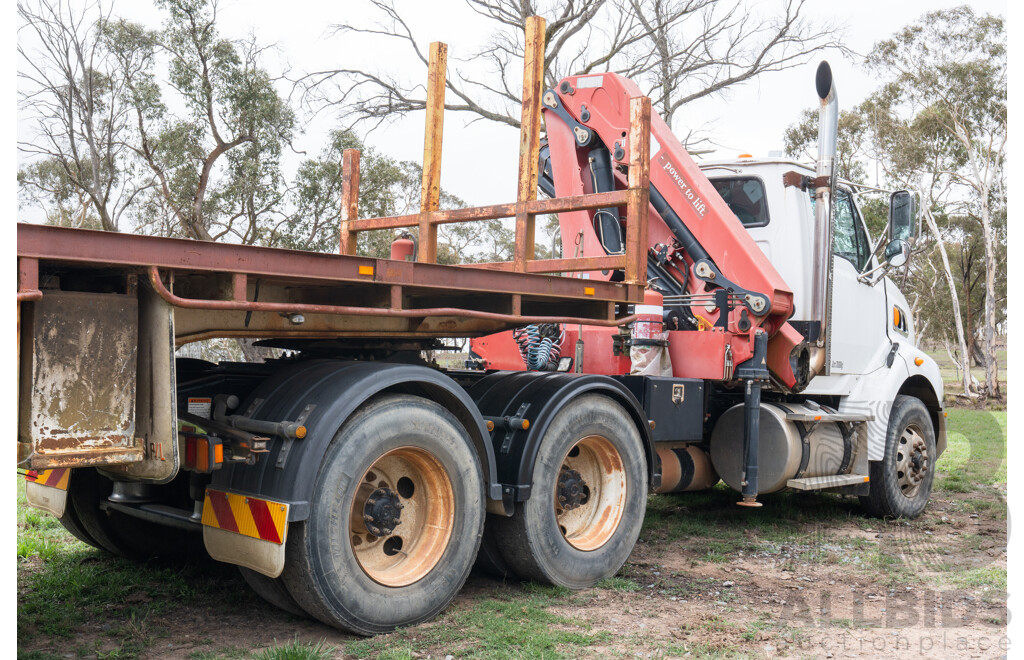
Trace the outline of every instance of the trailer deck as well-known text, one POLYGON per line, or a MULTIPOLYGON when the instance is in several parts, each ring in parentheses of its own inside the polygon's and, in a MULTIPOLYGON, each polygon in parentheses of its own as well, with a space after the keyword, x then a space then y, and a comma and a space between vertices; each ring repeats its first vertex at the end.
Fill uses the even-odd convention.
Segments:
POLYGON ((177 344, 213 337, 374 337, 417 338, 477 336, 531 323, 550 322, 615 325, 629 320, 616 315, 617 303, 635 302, 642 294, 642 285, 527 273, 310 252, 24 224, 18 224, 19 300, 34 300, 66 287, 81 291, 125 293, 133 286, 130 280, 146 280, 163 300, 174 307, 175 335, 177 344))

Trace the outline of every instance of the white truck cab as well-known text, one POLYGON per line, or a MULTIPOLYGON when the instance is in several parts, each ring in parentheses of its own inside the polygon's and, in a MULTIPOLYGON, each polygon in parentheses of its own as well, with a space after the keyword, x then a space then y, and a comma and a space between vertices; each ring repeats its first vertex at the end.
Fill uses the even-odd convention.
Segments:
MULTIPOLYGON (((907 299, 885 272, 905 261, 907 254, 894 240, 887 250, 891 259, 874 254, 882 241, 870 237, 857 201, 859 186, 840 179, 833 195, 834 213, 830 291, 829 330, 827 334, 826 368, 801 394, 810 399, 821 398, 837 403, 839 413, 867 414, 872 418, 866 423, 868 461, 881 462, 885 459, 890 417, 903 396, 923 402, 931 419, 935 438, 935 457, 928 457, 930 467, 946 447, 945 414, 942 409, 943 385, 937 363, 915 345, 915 328, 907 299)), ((701 164, 701 168, 794 292, 795 313, 789 322, 803 331, 813 317, 811 294, 813 287, 812 251, 815 215, 813 190, 795 183, 812 179, 814 168, 793 161, 742 159, 701 164)), ((914 441, 909 436, 895 440, 899 445, 914 441)))

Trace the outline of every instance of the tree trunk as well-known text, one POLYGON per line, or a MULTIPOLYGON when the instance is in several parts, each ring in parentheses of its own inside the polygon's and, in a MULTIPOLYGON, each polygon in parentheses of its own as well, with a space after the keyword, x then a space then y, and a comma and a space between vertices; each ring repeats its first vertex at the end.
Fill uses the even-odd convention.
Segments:
POLYGON ((1002 399, 998 378, 998 361, 996 341, 996 299, 995 290, 996 270, 998 263, 995 247, 988 200, 986 195, 982 200, 981 216, 984 239, 985 255, 985 280, 986 286, 984 336, 984 346, 986 357, 986 384, 988 396, 998 400, 1002 399))
POLYGON ((969 355, 965 338, 956 283, 953 278, 944 241, 930 209, 923 209, 924 217, 937 242, 946 279, 950 293, 957 337, 964 363, 962 383, 965 395, 972 398, 976 395, 972 393, 970 386, 970 376, 967 357, 969 355))

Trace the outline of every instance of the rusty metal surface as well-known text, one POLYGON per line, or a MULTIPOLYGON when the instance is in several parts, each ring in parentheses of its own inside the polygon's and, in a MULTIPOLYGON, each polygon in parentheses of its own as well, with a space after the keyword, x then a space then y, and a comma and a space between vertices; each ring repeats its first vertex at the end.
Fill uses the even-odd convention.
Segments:
POLYGON ((127 295, 68 292, 48 292, 33 308, 31 316, 31 355, 22 355, 21 360, 30 362, 31 381, 19 424, 19 440, 31 442, 33 453, 31 467, 64 467, 136 460, 142 454, 135 437, 135 411, 138 307, 136 298, 127 295))
POLYGON ((431 222, 428 213, 439 210, 440 190, 440 175, 442 148, 446 79, 447 45, 441 42, 430 43, 427 91, 425 103, 425 119, 424 152, 422 167, 421 197, 417 261, 431 263, 436 262, 437 252, 437 226, 431 222))
POLYGON ((343 154, 341 217, 339 245, 339 254, 352 255, 357 254, 357 236, 351 229, 352 221, 358 219, 358 199, 360 180, 360 152, 355 149, 344 149, 343 154))
POLYGON ((398 317, 404 318, 451 317, 479 319, 521 324, 542 323, 554 323, 583 324, 603 326, 616 326, 631 322, 636 318, 631 316, 620 319, 587 319, 576 317, 548 316, 523 316, 455 308, 424 308, 404 309, 297 303, 239 301, 183 298, 172 293, 164 284, 156 267, 152 266, 148 268, 149 281, 160 297, 173 306, 186 308, 212 310, 266 312, 360 316, 398 317))
POLYGON ((630 197, 627 207, 626 240, 625 251, 626 262, 625 279, 634 282, 645 279, 647 268, 648 218, 650 187, 650 143, 651 103, 649 97, 635 97, 630 100, 630 122, 628 182, 630 197))
MULTIPOLYGON (((393 261, 381 259, 146 236, 18 223, 18 255, 48 262, 88 265, 107 268, 131 266, 215 273, 243 273, 266 278, 273 277, 319 283, 356 282, 360 283, 409 285, 458 291, 501 292, 574 299, 584 297, 580 280, 550 276, 477 270, 432 264, 393 261), (360 275, 359 266, 373 268, 373 275, 360 275)), ((642 291, 620 283, 589 281, 588 286, 595 288, 594 299, 623 302, 642 302, 642 291)))
POLYGON ((135 435, 144 443, 142 460, 130 464, 107 467, 107 471, 128 478, 143 479, 156 483, 166 483, 177 474, 180 461, 176 413, 174 309, 160 298, 153 289, 142 282, 138 287, 138 362, 136 392, 135 435))

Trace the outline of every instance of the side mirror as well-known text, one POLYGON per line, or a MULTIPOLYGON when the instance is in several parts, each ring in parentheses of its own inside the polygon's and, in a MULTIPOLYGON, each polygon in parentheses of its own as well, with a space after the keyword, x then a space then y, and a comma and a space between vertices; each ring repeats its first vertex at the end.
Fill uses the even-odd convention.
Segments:
POLYGON ((887 265, 898 268, 906 264, 909 259, 911 250, 909 242, 898 237, 889 243, 885 250, 885 257, 887 265))
MULTIPOLYGON (((888 237, 890 241, 889 248, 893 242, 898 240, 908 242, 912 241, 916 235, 917 219, 917 207, 915 194, 905 190, 895 191, 890 197, 889 210, 889 233, 888 237)), ((886 252, 888 258, 888 246, 886 252)))

